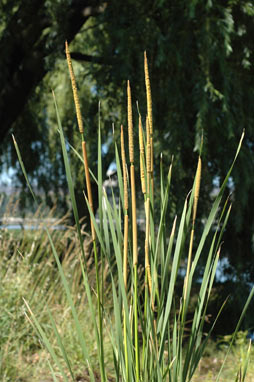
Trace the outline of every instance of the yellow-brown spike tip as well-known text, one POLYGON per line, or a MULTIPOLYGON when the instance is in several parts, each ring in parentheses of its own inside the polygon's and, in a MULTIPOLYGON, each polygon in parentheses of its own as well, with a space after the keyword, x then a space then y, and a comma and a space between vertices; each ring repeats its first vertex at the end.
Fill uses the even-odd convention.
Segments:
POLYGON ((124 191, 124 208, 126 212, 128 209, 128 188, 127 177, 126 160, 124 144, 124 136, 123 125, 121 125, 121 149, 122 163, 123 173, 124 191))
POLYGON ((67 55, 71 54, 69 52, 69 46, 67 40, 65 42, 65 49, 66 55, 67 55))
POLYGON ((153 134, 152 117, 152 102, 151 89, 149 73, 147 55, 145 50, 144 55, 144 62, 145 80, 146 89, 147 103, 147 112, 149 120, 150 129, 150 133, 151 135, 153 134))
POLYGON ((193 215, 193 221, 195 221, 196 217, 197 210, 197 206, 199 197, 200 186, 201 180, 201 176, 202 164, 201 159, 199 156, 198 163, 196 177, 196 181, 194 194, 194 198, 193 215))
POLYGON ((140 157, 140 171, 141 183, 142 193, 145 194, 146 192, 145 176, 144 171, 144 148, 143 135, 141 119, 141 116, 139 116, 139 139, 140 157))
POLYGON ((151 140, 149 132, 150 131, 149 124, 149 118, 147 115, 146 122, 146 126, 147 140, 147 144, 146 149, 147 147, 146 159, 147 173, 151 173, 151 140))
POLYGON ((133 134, 133 124, 132 111, 132 107, 131 92, 130 83, 128 79, 127 86, 127 105, 128 123, 128 127, 129 145, 129 154, 130 162, 133 163, 134 163, 134 153, 133 134))
POLYGON ((82 135, 83 133, 83 124, 80 107, 79 99, 78 94, 75 77, 72 65, 70 53, 68 43, 66 40, 65 45, 65 49, 67 62, 70 76, 71 80, 72 87, 74 100, 76 110, 76 114, 78 123, 79 130, 82 135))
POLYGON ((140 150, 141 154, 144 154, 144 149, 143 134, 142 127, 141 116, 139 116, 139 142, 140 150))

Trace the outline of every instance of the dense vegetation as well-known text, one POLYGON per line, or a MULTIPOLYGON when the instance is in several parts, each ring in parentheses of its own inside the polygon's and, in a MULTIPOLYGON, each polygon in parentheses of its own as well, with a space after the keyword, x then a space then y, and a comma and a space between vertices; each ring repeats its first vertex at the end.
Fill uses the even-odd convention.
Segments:
MULTIPOLYGON (((225 175, 235 151, 235 142, 239 140, 242 130, 247 130, 241 153, 228 187, 228 192, 232 194, 234 218, 230 220, 225 234, 222 254, 231 260, 226 266, 227 284, 217 287, 217 296, 227 297, 233 287, 237 294, 229 312, 236 318, 243 303, 242 295, 247 295, 249 286, 253 281, 254 269, 252 260, 254 223, 253 217, 254 201, 253 156, 254 97, 253 52, 254 7, 251 1, 235 0, 224 2, 218 0, 200 1, 195 0, 169 1, 129 1, 67 0, 52 1, 40 0, 2 0, 0 6, 0 46, 1 50, 0 67, 1 92, 0 101, 0 136, 1 168, 15 168, 17 183, 26 184, 17 164, 16 154, 9 134, 13 131, 22 151, 27 154, 23 158, 27 170, 36 187, 45 190, 47 203, 52 204, 49 189, 59 194, 59 204, 66 208, 66 181, 59 147, 56 143, 58 136, 50 92, 51 88, 55 89, 59 103, 66 139, 75 146, 78 140, 71 90, 64 60, 64 40, 69 40, 80 91, 80 96, 89 144, 92 148, 97 139, 96 130, 98 115, 98 101, 101 100, 101 124, 105 148, 103 156, 103 176, 113 158, 112 122, 119 126, 120 121, 125 121, 126 96, 123 90, 127 79, 131 80, 134 99, 138 98, 140 111, 144 116, 145 104, 143 71, 143 51, 147 50, 150 63, 150 73, 153 92, 153 112, 155 141, 154 152, 157 165, 162 151, 165 163, 169 163, 173 154, 176 169, 171 191, 172 202, 170 216, 178 213, 185 197, 192 185, 192 173, 202 135, 204 140, 203 147, 204 166, 202 182, 205 192, 201 195, 199 225, 202 226, 202 217, 216 189, 225 175), (61 200, 59 189, 63 191, 61 200)), ((77 196, 82 202, 84 181, 77 157, 73 156, 72 163, 77 196)), ((96 167, 96 154, 94 150, 88 150, 91 169, 96 167)), ((246 322, 247 327, 253 327, 253 317, 246 322)), ((85 206, 82 215, 87 213, 85 206)))
MULTIPOLYGON (((164 177, 162 157, 160 163, 160 181, 158 186, 155 174, 151 87, 146 52, 144 56, 144 66, 147 103, 147 113, 145 127, 139 114, 138 145, 134 133, 131 88, 129 80, 127 86, 128 145, 124 144, 127 135, 122 125, 120 143, 115 141, 115 158, 117 169, 119 202, 113 189, 109 200, 102 179, 102 151, 100 122, 98 129, 97 162, 96 176, 89 172, 86 142, 77 89, 69 49, 66 42, 66 55, 71 80, 82 149, 82 156, 75 152, 84 169, 87 192, 84 196, 89 210, 91 234, 91 246, 87 248, 87 242, 79 218, 68 152, 55 95, 53 96, 71 204, 75 220, 75 228, 70 237, 67 227, 63 232, 51 231, 49 224, 50 213, 42 209, 43 216, 37 211, 37 219, 42 217, 42 231, 37 229, 36 235, 31 236, 32 245, 28 253, 27 231, 23 232, 12 242, 11 234, 4 230, 2 235, 3 289, 6 295, 3 299, 4 307, 1 357, 4 361, 1 371, 4 380, 17 379, 18 369, 11 366, 19 346, 19 358, 31 360, 36 363, 44 358, 24 321, 24 315, 35 331, 41 343, 49 353, 48 365, 53 381, 116 381, 137 382, 142 381, 165 382, 178 381, 187 382, 199 380, 201 367, 210 349, 209 342, 215 325, 223 309, 223 304, 205 329, 205 323, 210 316, 209 304, 222 244, 222 239, 232 207, 228 197, 223 198, 224 193, 243 141, 243 133, 230 168, 211 207, 203 224, 201 237, 196 237, 196 222, 199 198, 202 193, 202 146, 199 147, 198 163, 191 191, 186 198, 179 218, 166 219, 169 206, 172 163, 164 177), (142 190, 144 206, 145 234, 142 240, 138 239, 137 223, 140 212, 137 208, 137 178, 142 190), (98 221, 95 219, 93 203, 94 196, 91 186, 91 175, 97 185, 99 197, 98 221), (197 284, 194 277, 202 253, 205 258, 204 274, 197 284), (160 196, 160 208, 154 208, 155 195, 159 190, 160 196), (19 328, 17 337, 13 332, 14 327, 19 328), (58 322, 61 311, 65 319, 58 322), (135 173, 135 167, 139 167, 139 177, 135 173), (94 349, 90 345, 90 330, 94 349), (110 348, 113 359, 107 354, 110 348)), ((251 353, 251 343, 246 347, 246 333, 238 332, 254 292, 253 286, 232 335, 224 338, 225 347, 223 360, 215 371, 217 382, 226 377, 222 373, 230 351, 235 344, 240 348, 240 357, 231 377, 237 382, 245 382, 251 353)), ((38 200, 29 181, 17 142, 13 136, 14 145, 23 174, 34 201, 38 206, 38 200)), ((211 374, 204 377, 200 378, 209 380, 211 374)), ((43 361, 41 371, 45 374, 43 361)), ((26 373, 21 369, 22 374, 26 379, 26 373)), ((29 367, 33 375, 33 367, 29 367)))
MULTIPOLYGON (((77 381, 87 382, 89 380, 79 347, 77 336, 64 290, 61 285, 57 271, 45 233, 41 228, 37 231, 27 231, 21 235, 16 232, 1 232, 0 243, 0 301, 2 309, 0 317, 0 382, 42 382, 53 382, 48 363, 50 359, 48 352, 41 344, 38 336, 25 315, 23 298, 30 302, 33 311, 42 326, 50 336, 53 348, 59 353, 59 346, 50 325, 46 308, 46 302, 57 323, 67 353, 72 362, 72 365, 77 381), (36 257, 38 253, 42 256, 40 262, 36 262, 36 257)), ((59 241, 57 233, 52 233, 59 254, 65 255, 63 265, 65 273, 70 283, 73 296, 77 296, 75 301, 82 327, 86 335, 86 339, 94 366, 98 366, 96 359, 97 351, 95 346, 90 314, 88 310, 84 310, 85 296, 80 287, 80 271, 78 259, 79 245, 73 228, 69 227, 59 241)), ((231 336, 224 336, 216 343, 210 342, 202 360, 194 382, 209 381, 216 377, 222 364, 231 336)), ((233 350, 228 359, 222 374, 222 382, 230 382, 234 380, 242 359, 246 358, 246 352, 248 345, 245 332, 241 332, 238 336, 233 350)), ((107 360, 107 369, 112 375, 112 367, 113 363, 109 337, 106 340, 105 356, 107 360)), ((253 366, 251 361, 246 382, 252 382, 253 366)), ((94 280, 93 263, 89 262, 89 280, 94 280)), ((38 217, 46 216, 41 210, 36 212, 38 217)), ((91 244, 88 238, 86 244, 86 250, 89 250, 91 244)), ((13 205, 8 207, 13 214, 13 209, 18 207, 13 205)), ((55 212, 47 212, 47 216, 54 216, 55 212)), ((110 311, 112 302, 109 297, 108 302, 110 311)), ((63 224, 67 223, 62 220, 63 224)))

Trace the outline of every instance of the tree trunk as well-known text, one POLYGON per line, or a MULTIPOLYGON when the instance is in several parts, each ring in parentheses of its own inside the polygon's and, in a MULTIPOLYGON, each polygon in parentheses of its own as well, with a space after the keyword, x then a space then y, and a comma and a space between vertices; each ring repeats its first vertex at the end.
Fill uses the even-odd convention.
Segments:
POLYGON ((62 40, 59 45, 59 36, 56 36, 55 42, 49 34, 52 27, 52 22, 45 6, 45 0, 22 0, 18 9, 13 15, 7 25, 3 33, 0 43, 1 60, 0 61, 0 82, 1 86, 0 93, 0 142, 2 142, 13 124, 22 111, 31 94, 46 74, 49 68, 47 67, 46 60, 52 53, 57 54, 64 54, 64 44, 65 40, 72 41, 82 26, 88 19, 93 14, 98 11, 98 0, 73 0, 66 14, 63 11, 61 25, 57 26, 61 34, 62 40))

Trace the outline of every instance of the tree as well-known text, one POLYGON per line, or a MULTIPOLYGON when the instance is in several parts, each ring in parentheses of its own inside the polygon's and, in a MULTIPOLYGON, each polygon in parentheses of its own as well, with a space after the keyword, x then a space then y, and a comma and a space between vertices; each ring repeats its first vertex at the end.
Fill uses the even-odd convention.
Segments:
MULTIPOLYGON (((36 86, 38 85, 49 70, 53 59, 63 54, 64 41, 67 40, 71 42, 85 22, 92 16, 100 12, 98 0, 89 0, 85 1, 77 0, 64 0, 59 2, 40 0, 25 0, 21 2, 17 1, 3 2, 0 9, 0 14, 5 16, 2 28, 0 44, 1 51, 4 52, 0 61, 1 96, 0 101, 1 128, 0 139, 2 141, 13 123, 22 112, 24 107, 36 86)), ((87 57, 88 60, 92 58, 87 57)))
MULTIPOLYGON (((143 66, 143 51, 147 48, 150 65, 153 98, 155 147, 158 165, 160 151, 163 152, 166 162, 174 154, 177 169, 175 173, 174 194, 184 197, 190 188, 202 133, 204 137, 203 161, 204 165, 202 183, 204 209, 210 201, 210 193, 223 179, 231 163, 235 150, 243 129, 247 132, 240 158, 236 165, 228 192, 233 194, 233 216, 226 234, 224 250, 234 268, 232 277, 242 278, 243 269, 247 270, 247 280, 253 280, 254 269, 252 265, 254 221, 252 214, 254 199, 253 194, 254 182, 251 175, 254 169, 253 153, 254 135, 254 110, 252 106, 254 99, 254 43, 252 37, 254 30, 254 6, 250 1, 240 0, 225 2, 219 0, 211 1, 146 1, 141 3, 130 0, 126 2, 109 2, 105 14, 99 15, 103 22, 103 32, 94 30, 94 39, 98 54, 103 57, 110 57, 116 64, 109 66, 94 67, 94 74, 100 89, 112 95, 117 87, 125 90, 125 78, 131 79, 134 97, 138 98, 141 111, 144 117, 145 101, 140 95, 144 93, 143 66)), ((178 198, 180 203, 176 207, 177 211, 182 204, 182 199, 178 198)))
MULTIPOLYGON (((2 52, 0 63, 0 81, 1 85, 0 98, 0 140, 2 144, 0 150, 2 162, 13 166, 17 163, 10 141, 10 132, 14 132, 19 141, 21 147, 26 154, 25 161, 28 172, 37 180, 36 185, 46 189, 53 188, 54 184, 58 188, 64 186, 63 167, 56 164, 52 159, 52 145, 50 151, 48 143, 50 137, 45 119, 44 106, 40 101, 42 92, 46 88, 47 80, 43 82, 47 73, 51 72, 57 57, 64 57, 64 40, 71 42, 83 25, 92 17, 99 14, 103 10, 100 6, 100 2, 96 0, 90 0, 86 1, 78 0, 47 1, 43 0, 25 0, 21 2, 13 0, 1 2, 0 9, 1 22, 0 27, 0 48, 2 52), (39 165, 44 162, 44 166, 39 165)), ((17 172, 19 180, 24 184, 23 178, 17 172)), ((86 56, 87 61, 91 61, 91 56, 86 56)))
MULTIPOLYGON (((179 210, 183 199, 191 187, 201 136, 204 136, 203 156, 202 199, 203 210, 211 201, 211 193, 220 183, 229 168, 242 130, 247 130, 244 145, 229 186, 234 204, 233 211, 234 216, 226 233, 223 251, 230 259, 232 278, 240 279, 244 270, 247 282, 253 279, 254 268, 252 263, 254 222, 252 215, 254 204, 253 156, 254 138, 254 67, 254 43, 252 38, 254 31, 254 6, 250 0, 233 0, 226 2, 219 0, 178 0, 137 1, 132 0, 103 2, 92 0, 61 0, 57 1, 27 0, 20 2, 10 0, 1 4, 0 13, 5 15, 0 28, 0 46, 5 55, 0 58, 1 94, 0 108, 1 122, 1 139, 5 137, 10 128, 26 140, 21 143, 32 156, 44 152, 52 166, 38 174, 39 183, 48 184, 49 179, 63 179, 63 173, 54 142, 54 133, 48 146, 49 122, 53 125, 52 104, 43 90, 51 85, 57 72, 57 79, 68 85, 58 96, 61 105, 65 105, 62 114, 66 134, 71 143, 76 139, 73 134, 75 119, 67 71, 64 63, 63 46, 65 39, 72 42, 70 46, 76 69, 89 140, 95 141, 98 98, 102 99, 105 140, 113 141, 110 121, 126 123, 126 80, 130 78, 134 100, 138 99, 141 112, 145 118, 145 107, 143 65, 143 51, 147 49, 152 85, 154 118, 155 154, 157 164, 162 151, 166 164, 174 154, 175 169, 172 198, 172 213, 179 210), (21 122, 26 117, 25 132, 21 122), (35 125, 34 113, 38 121, 35 125), (44 142, 40 147, 37 142, 44 142)), ((108 154, 104 159, 105 169, 112 158, 108 154)), ((30 162, 31 172, 35 170, 36 161, 30 162)), ((92 151, 92 165, 96 160, 92 151)))

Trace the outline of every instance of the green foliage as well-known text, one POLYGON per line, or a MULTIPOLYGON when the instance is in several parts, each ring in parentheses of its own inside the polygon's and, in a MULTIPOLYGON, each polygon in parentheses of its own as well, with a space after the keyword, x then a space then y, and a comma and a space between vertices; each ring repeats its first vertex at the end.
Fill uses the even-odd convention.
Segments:
MULTIPOLYGON (((228 197, 223 205, 223 195, 240 150, 244 134, 242 134, 234 159, 215 199, 204 223, 201 236, 193 250, 193 242, 201 173, 201 162, 200 158, 190 194, 186 198, 176 231, 172 228, 170 241, 165 240, 170 227, 165 221, 169 201, 168 194, 171 181, 171 171, 165 183, 161 172, 161 208, 159 212, 159 230, 155 232, 153 201, 153 189, 150 183, 150 162, 148 149, 153 142, 149 132, 146 136, 147 151, 145 150, 147 174, 146 179, 145 207, 146 211, 146 242, 138 251, 146 251, 145 272, 139 267, 140 263, 135 256, 137 245, 135 230, 137 223, 134 218, 128 225, 130 235, 124 245, 127 249, 128 265, 128 282, 124 282, 122 216, 128 214, 135 216, 136 210, 134 159, 130 159, 131 179, 130 189, 131 211, 120 202, 117 208, 113 192, 111 204, 105 191, 101 193, 102 200, 99 209, 99 223, 95 219, 91 198, 85 198, 91 219, 91 228, 97 233, 92 235, 95 265, 97 310, 95 310, 92 301, 92 288, 89 282, 73 182, 69 158, 58 108, 55 100, 55 106, 66 175, 82 256, 79 257, 83 280, 95 334, 101 380, 106 381, 110 378, 106 367, 104 333, 109 331, 114 361, 114 371, 116 380, 133 381, 192 381, 214 327, 223 308, 221 307, 206 336, 204 336, 204 324, 222 244, 222 236, 226 227, 231 208, 228 204, 228 197), (195 271, 200 258, 205 249, 205 242, 208 249, 203 276, 198 291, 198 299, 190 325, 189 334, 186 339, 188 324, 187 316, 195 271), (98 266, 98 252, 101 256, 101 261, 108 271, 113 299, 114 320, 108 316, 104 300, 105 280, 102 270, 98 266), (183 262, 188 249, 188 262, 184 280, 181 286, 181 298, 179 302, 175 299, 176 282, 179 277, 180 267, 186 268, 183 262), (112 262, 112 252, 117 266, 117 272, 112 262), (161 280, 158 278, 160 268, 161 280)), ((72 316, 83 359, 87 367, 91 381, 95 381, 96 373, 68 281, 49 230, 45 228, 72 316)), ((62 364, 63 360, 74 381, 74 375, 71 363, 57 327, 57 322, 49 312, 49 317, 60 348, 60 356, 54 351, 49 334, 44 329, 31 308, 30 304, 26 302, 27 313, 40 338, 49 352, 62 377, 66 382, 68 377, 62 364)), ((217 377, 219 382, 223 367, 254 293, 253 287, 241 313, 229 345, 228 350, 217 377)), ((96 183, 100 191, 102 187, 101 144, 98 144, 98 177, 96 183)), ((130 118, 131 99, 128 91, 128 123, 129 141, 131 140, 132 122, 130 118)), ((243 365, 243 378, 240 370, 240 380, 245 380, 249 355, 243 365)), ((25 178, 30 186, 17 144, 15 144, 25 178)), ((126 202, 129 197, 121 181, 119 194, 124 196, 126 202)), ((117 163, 117 174, 122 177, 119 159, 117 163)), ((88 186, 88 172, 86 172, 86 181, 88 186)), ((116 158, 119 153, 116 145, 116 158)), ((82 145, 86 143, 82 136, 82 145)), ((99 129, 99 143, 101 138, 99 129)), ((84 160, 86 166, 86 154, 84 160)))
MULTIPOLYGON (((58 280, 56 268, 50 253, 45 257, 40 257, 40 263, 32 263, 32 258, 41 247, 41 254, 45 253, 45 249, 51 251, 46 242, 46 238, 41 231, 26 232, 25 239, 22 233, 16 235, 1 231, 0 246, 1 251, 0 256, 0 300, 1 304, 0 325, 0 356, 1 360, 0 375, 0 382, 11 382, 20 380, 30 382, 31 378, 36 382, 44 381, 53 382, 48 366, 49 358, 47 353, 41 345, 36 334, 24 314, 23 296, 30 302, 32 308, 44 329, 49 333, 54 350, 59 354, 60 350, 47 311, 40 307, 45 305, 45 298, 57 324, 65 349, 71 361, 77 379, 87 378, 78 344, 78 339, 75 333, 75 328, 64 292, 58 280), (49 292, 53 285, 53 293, 49 292), (45 275, 48 282, 44 283, 45 275), (34 249, 31 257, 31 248, 34 249), (34 298, 30 300, 33 292, 34 298), (36 245, 32 245, 35 240, 36 245), (19 254, 18 249, 23 256, 19 254)), ((77 299, 76 303, 79 311, 79 318, 85 334, 92 360, 92 364, 97 368, 97 350, 95 346, 94 337, 92 328, 87 329, 91 319, 88 310, 84 308, 86 301, 83 295, 81 284, 78 280, 76 270, 80 267, 77 258, 79 247, 74 250, 72 258, 64 267, 69 280, 73 281, 72 295, 77 299)), ((193 381, 198 382, 207 382, 216 376, 224 357, 224 351, 219 351, 214 342, 209 342, 204 357, 201 361, 198 372, 193 381)), ((228 358, 222 377, 223 382, 230 382, 235 379, 236 365, 240 364, 240 358, 244 361, 247 354, 245 343, 240 347, 234 345, 232 354, 228 358)), ((105 333, 105 346, 107 365, 107 369, 112 374, 113 363, 110 338, 105 333)), ((62 234, 54 236, 54 241, 59 253, 66 249, 66 242, 61 238, 62 234)), ((250 363, 246 380, 250 382, 253 371, 252 363, 250 363)), ((71 226, 68 235, 70 240, 76 240, 73 234, 74 230, 71 226)), ((94 272, 92 264, 89 272, 91 283, 94 278, 94 272)), ((56 381, 62 380, 57 370, 56 371, 56 381)), ((109 314, 113 312, 108 309, 109 314)), ((111 304, 108 298, 107 303, 111 304)), ((110 316, 106 318, 107 322, 110 316)))
MULTIPOLYGON (((71 293, 82 325, 82 331, 86 333, 86 337, 92 362, 96 366, 96 350, 94 346, 94 339, 92 329, 89 324, 91 320, 89 312, 83 309, 87 302, 82 287, 82 278, 79 263, 79 255, 80 247, 73 227, 68 226, 66 218, 56 219, 55 211, 50 211, 40 208, 33 216, 33 224, 36 219, 39 223, 38 230, 23 230, 13 231, 1 229, 0 236, 0 301, 1 305, 0 322, 0 381, 5 382, 11 382, 20 380, 29 382, 31 378, 35 381, 51 381, 50 373, 48 367, 49 358, 43 347, 41 342, 26 315, 24 300, 28 301, 40 323, 41 327, 50 334, 52 347, 57 355, 61 352, 61 348, 55 335, 55 331, 48 314, 49 309, 57 322, 58 330, 62 338, 62 345, 68 349, 68 355, 71 359, 74 366, 76 375, 85 373, 82 361, 82 354, 77 348, 78 342, 65 294, 61 285, 56 265, 51 255, 51 249, 48 245, 48 237, 45 231, 45 223, 49 228, 57 251, 70 286, 71 293), (61 224, 66 228, 62 231, 56 231, 51 229, 52 219, 56 225, 61 224)), ((89 257, 91 244, 82 231, 84 238, 84 253, 87 260, 87 270, 92 286, 94 277, 93 260, 89 257)), ((5 212, 6 216, 13 216, 13 209, 18 209, 9 205, 5 212)), ((111 355, 106 349, 107 363, 111 361, 111 355)))
MULTIPOLYGON (((253 156, 254 97, 253 54, 253 3, 247 0, 236 0, 227 2, 194 0, 190 1, 121 1, 113 0, 106 4, 99 1, 91 1, 84 10, 93 12, 80 28, 70 46, 74 58, 86 131, 90 147, 94 147, 98 136, 92 126, 96 125, 99 98, 101 103, 103 143, 108 145, 108 152, 103 157, 103 177, 114 156, 114 140, 111 127, 113 122, 118 126, 120 122, 126 123, 126 98, 124 92, 126 80, 131 79, 134 99, 138 99, 141 113, 145 117, 145 106, 142 51, 147 50, 151 69, 150 73, 153 92, 153 105, 155 129, 155 163, 159 165, 159 157, 162 152, 165 164, 169 164, 173 154, 176 169, 170 192, 171 202, 168 214, 171 218, 181 210, 184 198, 192 186, 192 173, 202 136, 204 137, 203 150, 204 163, 203 182, 205 190, 200 201, 200 225, 212 198, 211 194, 224 177, 228 169, 235 150, 235 141, 239 139, 243 128, 247 132, 239 160, 235 166, 228 192, 232 193, 234 219, 230 220, 225 234, 224 255, 230 260, 226 275, 240 286, 238 300, 242 299, 241 284, 243 278, 246 285, 253 280, 254 270, 252 258, 254 223, 252 213, 254 209, 254 184, 251 175, 254 169, 253 156), (98 12, 97 5, 103 5, 98 12)), ((65 137, 72 146, 77 147, 78 137, 70 86, 66 72, 66 65, 63 61, 63 46, 70 27, 69 17, 76 9, 75 2, 68 0, 50 1, 40 1, 41 20, 47 20, 36 43, 29 45, 34 25, 33 20, 24 27, 22 45, 28 54, 21 63, 31 62, 38 46, 46 47, 41 60, 45 65, 45 75, 43 81, 36 83, 30 93, 25 107, 12 126, 21 151, 27 154, 23 158, 30 179, 45 191, 46 203, 53 204, 49 191, 64 191, 59 197, 59 204, 65 210, 67 202, 65 196, 67 187, 61 155, 57 142, 58 136, 50 94, 52 87, 56 92, 59 104, 65 137)), ((29 10, 29 1, 7 0, 0 4, 0 38, 9 31, 10 20, 21 9, 25 15, 29 10)), ((71 162, 74 183, 76 184, 78 204, 82 216, 87 215, 87 209, 83 201, 84 179, 75 154, 71 162)), ((17 163, 11 141, 7 135, 3 141, 1 162, 15 168, 19 184, 25 185, 17 163)), ((2 100, 14 77, 9 70, 17 60, 12 55, 6 65, 1 58, 2 100)), ((96 153, 89 148, 89 161, 93 171, 96 167, 96 153)), ((4 48, 6 58, 12 44, 7 43, 4 48)), ((33 67, 29 65, 30 80, 33 67)), ((4 108, 0 115, 6 112, 4 108)))

